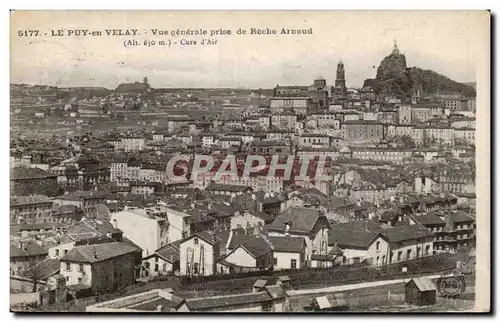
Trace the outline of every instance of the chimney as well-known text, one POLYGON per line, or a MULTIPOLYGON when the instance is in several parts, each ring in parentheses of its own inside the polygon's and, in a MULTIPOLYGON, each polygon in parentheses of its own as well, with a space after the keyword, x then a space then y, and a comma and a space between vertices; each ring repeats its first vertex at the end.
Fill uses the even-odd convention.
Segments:
POLYGON ((290 236, 289 232, 290 228, 290 222, 286 222, 288 223, 285 223, 285 234, 286 236, 290 236))
POLYGON ((118 220, 114 219, 112 221, 113 228, 117 229, 118 228, 117 225, 117 221, 118 220))
POLYGON ((23 241, 19 240, 18 243, 18 248, 22 250, 24 250, 24 245, 23 241))
POLYGON ((163 311, 163 306, 162 305, 158 305, 156 309, 157 312, 159 312, 163 311))
POLYGON ((230 230, 230 231, 227 242, 226 247, 226 249, 230 247, 229 246, 233 236, 233 230, 230 230))
POLYGON ((99 258, 98 257, 96 251, 96 245, 93 245, 93 254, 95 259, 99 258))

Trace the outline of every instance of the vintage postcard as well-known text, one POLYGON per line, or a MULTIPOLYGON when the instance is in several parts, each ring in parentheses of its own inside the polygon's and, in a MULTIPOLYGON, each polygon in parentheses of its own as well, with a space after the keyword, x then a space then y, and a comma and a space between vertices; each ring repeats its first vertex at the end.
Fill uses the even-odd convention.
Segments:
POLYGON ((338 312, 490 312, 490 12, 484 11, 11 11, 10 54, 10 311, 17 312, 338 312))

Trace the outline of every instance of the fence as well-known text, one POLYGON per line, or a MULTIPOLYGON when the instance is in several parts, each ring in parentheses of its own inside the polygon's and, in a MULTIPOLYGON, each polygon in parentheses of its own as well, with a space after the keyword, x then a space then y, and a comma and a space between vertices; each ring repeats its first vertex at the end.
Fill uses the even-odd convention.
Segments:
POLYGON ((450 305, 458 309, 459 310, 471 310, 473 309, 475 305, 475 301, 473 300, 469 300, 457 298, 456 299, 440 297, 438 296, 436 299, 436 303, 442 305, 450 305))
MULTIPOLYGON (((404 294, 396 293, 398 294, 391 294, 389 291, 386 295, 382 294, 379 295, 375 294, 363 296, 345 296, 345 306, 350 310, 355 310, 372 309, 377 306, 394 305, 404 304, 404 294)), ((290 305, 291 311, 295 312, 299 312, 304 311, 305 308, 310 306, 314 296, 301 296, 292 298, 290 301, 290 305)), ((329 296, 335 293, 328 293, 323 295, 329 296)))

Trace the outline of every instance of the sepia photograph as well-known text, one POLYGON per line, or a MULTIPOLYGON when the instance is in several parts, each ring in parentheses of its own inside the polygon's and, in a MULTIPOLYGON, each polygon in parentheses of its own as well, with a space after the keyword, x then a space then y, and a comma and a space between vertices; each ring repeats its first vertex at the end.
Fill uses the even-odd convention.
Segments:
POLYGON ((199 313, 357 313, 490 312, 490 302, 490 11, 129 11, 11 10, 10 15, 10 313, 199 313))

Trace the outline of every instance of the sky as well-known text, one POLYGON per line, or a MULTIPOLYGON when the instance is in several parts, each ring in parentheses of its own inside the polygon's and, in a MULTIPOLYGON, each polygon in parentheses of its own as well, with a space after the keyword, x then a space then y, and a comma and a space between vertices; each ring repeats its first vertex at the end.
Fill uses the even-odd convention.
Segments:
POLYGON ((374 78, 380 61, 392 51, 394 40, 405 57, 408 65, 433 70, 459 82, 476 82, 477 58, 483 50, 488 28, 488 15, 486 11, 396 12, 335 11, 229 12, 161 12, 71 12, 67 11, 45 12, 26 12, 16 11, 11 16, 11 83, 41 84, 64 87, 77 86, 102 86, 113 90, 119 83, 141 81, 145 75, 153 88, 172 87, 220 87, 271 88, 277 85, 310 85, 317 76, 325 77, 329 86, 334 84, 337 62, 342 59, 345 67, 347 86, 360 87, 366 78, 374 78), (60 37, 50 36, 52 30, 86 29, 100 31, 115 29, 138 29, 141 35, 134 37, 87 36, 83 37, 68 36, 60 37), (172 31, 188 29, 231 30, 231 36, 153 36, 151 29, 172 31), (312 28, 313 35, 235 35, 239 28, 246 30, 253 28, 262 29, 306 29, 312 28), (178 41, 177 45, 144 47, 144 40, 178 41), (39 37, 18 37, 18 31, 40 29, 39 37), (180 46, 181 39, 198 41, 198 45, 180 46), (199 45, 202 39, 218 40, 216 45, 199 45), (125 47, 123 41, 136 39, 140 45, 125 47))

